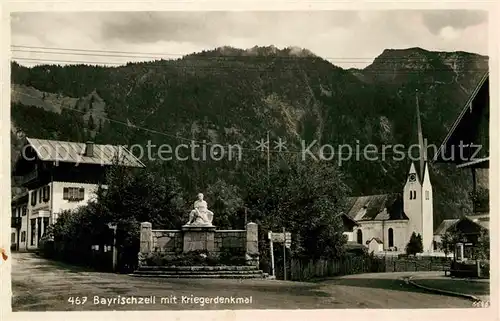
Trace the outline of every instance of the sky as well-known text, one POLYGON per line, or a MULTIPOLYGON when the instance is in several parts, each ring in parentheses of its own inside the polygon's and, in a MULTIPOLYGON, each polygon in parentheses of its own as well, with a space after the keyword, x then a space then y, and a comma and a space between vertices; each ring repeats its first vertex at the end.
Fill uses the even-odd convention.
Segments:
POLYGON ((401 49, 415 47, 436 51, 464 51, 488 55, 488 15, 487 11, 467 10, 421 10, 389 11, 381 11, 239 12, 71 12, 12 13, 11 22, 13 58, 23 65, 48 63, 91 62, 95 64, 117 65, 129 61, 144 61, 162 58, 178 58, 186 54, 227 46, 245 49, 255 46, 266 46, 273 45, 279 48, 294 46, 307 49, 343 68, 364 68, 386 49, 401 49))

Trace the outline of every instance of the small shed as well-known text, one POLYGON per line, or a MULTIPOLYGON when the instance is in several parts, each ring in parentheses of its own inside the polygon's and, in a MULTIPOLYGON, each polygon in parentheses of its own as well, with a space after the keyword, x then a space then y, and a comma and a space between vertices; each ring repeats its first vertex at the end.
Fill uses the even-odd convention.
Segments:
POLYGON ((372 252, 375 253, 382 252, 383 250, 383 242, 378 238, 374 237, 367 241, 366 240, 366 245, 368 246, 368 250, 371 254, 372 252))

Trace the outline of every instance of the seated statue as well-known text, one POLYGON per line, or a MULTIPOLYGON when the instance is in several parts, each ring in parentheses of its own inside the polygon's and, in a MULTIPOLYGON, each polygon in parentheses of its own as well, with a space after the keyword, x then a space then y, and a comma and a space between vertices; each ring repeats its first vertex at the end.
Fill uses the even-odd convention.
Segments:
POLYGON ((190 212, 189 219, 188 223, 185 225, 199 225, 212 226, 213 214, 207 207, 207 202, 203 200, 203 194, 199 192, 198 196, 198 200, 195 201, 194 205, 194 209, 190 212))

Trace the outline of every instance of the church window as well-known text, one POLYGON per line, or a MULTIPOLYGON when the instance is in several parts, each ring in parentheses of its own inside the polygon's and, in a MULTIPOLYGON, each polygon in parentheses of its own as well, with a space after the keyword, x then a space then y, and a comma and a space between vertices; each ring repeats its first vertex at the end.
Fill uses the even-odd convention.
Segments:
POLYGON ((363 231, 359 230, 357 232, 357 243, 359 244, 363 244, 362 241, 363 243, 363 239, 362 232, 363 231))
POLYGON ((394 229, 390 228, 388 230, 388 238, 389 246, 390 248, 394 246, 394 239, 393 230, 394 229))
POLYGON ((429 200, 429 191, 425 191, 425 196, 426 200, 429 200))

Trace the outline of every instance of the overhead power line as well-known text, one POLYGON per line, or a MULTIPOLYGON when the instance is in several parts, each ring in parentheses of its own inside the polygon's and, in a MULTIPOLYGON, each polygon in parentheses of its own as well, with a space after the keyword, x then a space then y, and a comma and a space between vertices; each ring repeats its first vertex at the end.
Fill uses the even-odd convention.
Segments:
MULTIPOLYGON (((182 56, 185 54, 162 53, 141 52, 125 51, 104 50, 90 49, 63 48, 57 47, 45 47, 33 46, 29 46, 11 45, 12 48, 35 49, 51 50, 60 51, 70 51, 83 52, 106 53, 129 54, 137 55, 141 55, 164 56, 182 56)), ((12 49, 15 50, 17 49, 12 49)))
MULTIPOLYGON (((230 148, 221 144, 197 140, 163 132, 148 128, 134 125, 128 122, 121 121, 104 116, 92 115, 96 118, 119 124, 126 126, 130 129, 136 129, 164 136, 182 141, 197 143, 197 144, 210 146, 217 145, 222 148, 225 152, 229 152, 230 148)), ((301 154, 304 152, 300 150, 275 150, 270 148, 271 142, 269 140, 266 151, 255 148, 248 148, 240 147, 241 150, 257 152, 261 153, 266 152, 272 153, 295 154, 301 154)), ((383 150, 382 152, 375 151, 363 152, 354 152, 351 148, 351 152, 347 152, 344 154, 353 155, 365 154, 376 155, 391 155, 395 153, 390 151, 383 150)), ((57 105, 62 109, 72 110, 79 113, 86 114, 84 111, 74 108, 72 108, 57 102, 50 102, 57 105)), ((16 90, 11 90, 14 92, 32 98, 39 99, 41 98, 16 90)), ((356 145, 359 149, 363 149, 371 145, 361 146, 356 145)), ((331 152, 336 155, 342 155, 342 152, 331 152)), ((330 153, 324 151, 323 155, 329 155, 330 153)))
MULTIPOLYGON (((52 47, 33 46, 12 45, 12 51, 17 52, 52 54, 80 55, 116 57, 133 58, 152 58, 152 59, 164 57, 182 57, 201 53, 202 52, 190 53, 167 53, 139 52, 129 51, 86 49, 52 47)), ((326 60, 332 62, 336 61, 345 63, 348 62, 358 63, 369 62, 373 62, 375 58, 379 61, 406 61, 410 59, 414 61, 419 60, 426 61, 425 57, 418 58, 412 57, 329 57, 317 56, 317 58, 326 60)), ((272 56, 247 56, 223 54, 222 56, 202 56, 198 55, 197 58, 204 59, 236 58, 241 58, 245 57, 254 58, 267 58, 272 56)), ((476 62, 481 57, 475 57, 468 59, 463 59, 462 61, 476 62)), ((295 59, 301 56, 292 56, 287 57, 285 56, 276 56, 282 59, 295 59)), ((482 58, 487 61, 488 57, 482 58)), ((305 58, 311 58, 309 55, 305 58)), ((210 50, 205 51, 210 53, 210 50)))
MULTIPOLYGON (((159 59, 166 56, 168 56, 167 55, 147 56, 138 56, 130 55, 112 54, 96 53, 80 52, 54 52, 35 50, 27 50, 21 49, 17 50, 15 49, 12 51, 16 52, 31 53, 38 53, 56 55, 72 55, 85 56, 108 57, 113 57, 134 58, 138 58, 159 59)), ((173 53, 172 55, 168 55, 169 56, 174 56, 173 53)), ((177 56, 181 57, 181 55, 177 56)))

